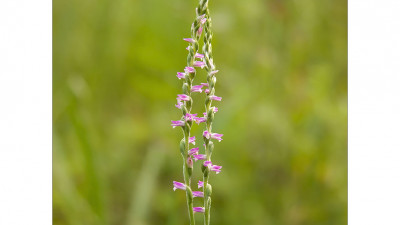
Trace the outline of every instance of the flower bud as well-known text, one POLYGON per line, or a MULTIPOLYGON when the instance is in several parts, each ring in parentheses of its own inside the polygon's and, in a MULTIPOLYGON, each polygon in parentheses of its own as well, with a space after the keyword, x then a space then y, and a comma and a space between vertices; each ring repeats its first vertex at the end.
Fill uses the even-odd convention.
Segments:
POLYGON ((187 159, 187 164, 188 168, 193 168, 193 161, 191 157, 189 156, 187 159))

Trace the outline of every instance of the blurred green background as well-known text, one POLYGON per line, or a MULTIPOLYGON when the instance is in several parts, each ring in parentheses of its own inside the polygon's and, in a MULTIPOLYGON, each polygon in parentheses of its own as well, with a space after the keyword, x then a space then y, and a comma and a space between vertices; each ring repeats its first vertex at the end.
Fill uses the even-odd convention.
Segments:
MULTIPOLYGON (((214 34, 213 45, 214 59, 218 69, 216 95, 223 97, 223 101, 215 104, 220 110, 215 117, 213 131, 224 134, 224 140, 216 144, 213 156, 214 163, 223 166, 222 173, 210 177, 213 188, 212 224, 225 225, 243 224, 262 225, 339 225, 347 223, 347 1, 343 0, 217 0, 209 0, 214 34)), ((178 145, 182 135, 180 129, 171 129, 170 120, 179 120, 181 113, 174 107, 176 95, 180 93, 182 82, 176 78, 176 71, 183 71, 187 57, 186 44, 181 38, 188 37, 197 4, 196 0, 98 0, 53 0, 53 224, 117 224, 140 225, 155 224, 178 225, 188 224, 184 191, 172 192, 172 180, 182 181, 182 163, 178 145)), ((194 112, 203 113, 203 95, 196 94, 194 112)), ((202 147, 201 135, 202 127, 194 126, 193 132, 198 137, 197 146, 202 147)), ((195 163, 195 182, 200 176, 199 163, 195 163)), ((199 83, 205 80, 205 73, 199 73, 196 79, 199 83)), ((196 215, 197 223, 202 225, 202 215, 196 215)), ((195 199, 195 206, 201 206, 201 199, 195 199)))

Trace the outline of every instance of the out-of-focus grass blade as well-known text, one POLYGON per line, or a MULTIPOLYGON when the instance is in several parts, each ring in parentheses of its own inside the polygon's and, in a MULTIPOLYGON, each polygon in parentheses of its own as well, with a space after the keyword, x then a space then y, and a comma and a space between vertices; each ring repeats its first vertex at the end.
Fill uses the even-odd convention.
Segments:
POLYGON ((155 143, 154 145, 150 146, 141 170, 141 172, 136 181, 135 184, 136 187, 133 192, 129 211, 126 225, 143 225, 148 224, 144 221, 146 221, 147 214, 149 210, 149 205, 151 198, 153 192, 156 185, 156 180, 160 171, 161 166, 165 155, 163 148, 166 148, 160 143, 155 143))

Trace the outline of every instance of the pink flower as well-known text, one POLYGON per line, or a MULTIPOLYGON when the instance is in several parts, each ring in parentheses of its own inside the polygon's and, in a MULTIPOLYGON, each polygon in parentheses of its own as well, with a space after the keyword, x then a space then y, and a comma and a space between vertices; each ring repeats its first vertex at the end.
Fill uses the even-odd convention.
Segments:
POLYGON ((205 161, 203 164, 204 166, 209 168, 212 171, 216 172, 216 174, 218 174, 221 172, 222 166, 214 165, 213 165, 211 161, 205 161))
POLYGON ((204 54, 196 53, 195 56, 197 58, 204 58, 204 54))
POLYGON ((205 14, 203 14, 199 16, 198 15, 197 19, 200 20, 204 18, 205 18, 205 14))
POLYGON ((202 25, 206 22, 207 18, 202 18, 200 21, 200 22, 202 25))
POLYGON ((203 187, 204 183, 203 181, 198 181, 198 188, 199 188, 203 187))
POLYGON ((194 67, 199 67, 204 68, 205 64, 204 62, 200 61, 195 61, 193 64, 194 67))
POLYGON ((195 136, 191 137, 189 137, 189 145, 191 142, 194 146, 195 144, 195 136))
POLYGON ((185 70, 185 73, 189 74, 190 73, 194 73, 195 71, 194 67, 185 67, 184 72, 185 70))
POLYGON ((197 29, 197 34, 199 37, 202 33, 203 29, 204 28, 200 26, 198 30, 197 29))
POLYGON ((198 114, 192 114, 186 113, 185 118, 186 121, 191 121, 195 120, 195 119, 197 115, 198 114))
POLYGON ((204 213, 205 212, 205 208, 203 207, 193 207, 193 211, 196 212, 204 213))
POLYGON ((185 38, 182 40, 189 42, 189 43, 193 43, 196 41, 194 39, 190 38, 185 38))
POLYGON ((177 100, 182 101, 189 101, 190 99, 191 98, 187 95, 183 94, 179 94, 176 96, 178 96, 177 100))
POLYGON ((193 196, 194 197, 204 197, 204 193, 200 191, 194 191, 192 192, 193 196))
POLYGON ((202 164, 206 167, 208 167, 212 166, 212 162, 210 161, 206 161, 202 164))
POLYGON ((186 190, 186 185, 184 183, 176 182, 178 181, 173 181, 173 186, 174 186, 173 190, 175 191, 177 189, 186 190))
POLYGON ((177 107, 178 109, 182 109, 181 108, 183 104, 180 100, 178 100, 176 105, 174 106, 177 107))
POLYGON ((177 72, 177 76, 179 80, 180 79, 185 78, 186 74, 181 72, 177 72))
POLYGON ((210 90, 209 89, 205 89, 205 93, 209 94, 210 92, 210 90))
POLYGON ((214 165, 213 164, 210 170, 216 172, 216 174, 219 174, 221 172, 222 166, 214 165))
POLYGON ((195 121, 198 125, 203 122, 206 122, 206 118, 202 117, 197 117, 196 116, 195 121))
POLYGON ((202 83, 200 84, 206 87, 209 87, 209 84, 207 83, 202 83))
POLYGON ((171 121, 171 126, 174 128, 178 126, 184 126, 185 124, 185 122, 183 121, 171 121))
POLYGON ((189 150, 188 155, 190 156, 198 154, 199 148, 198 146, 197 148, 193 148, 189 150))
MULTIPOLYGON (((211 111, 212 109, 214 113, 218 112, 218 108, 216 107, 211 107, 211 111)), ((206 118, 207 115, 206 111, 205 113, 204 111, 203 114, 206 118)))
POLYGON ((198 155, 193 155, 195 161, 201 160, 205 160, 206 159, 206 155, 202 154, 196 154, 198 155))
POLYGON ((203 136, 207 138, 207 139, 211 139, 210 138, 218 140, 219 142, 224 139, 220 138, 224 135, 223 134, 213 133, 206 131, 204 131, 203 134, 203 136))
POLYGON ((220 101, 222 100, 222 97, 214 96, 216 95, 211 95, 210 98, 211 100, 220 101))
POLYGON ((194 85, 193 87, 192 85, 191 92, 197 92, 201 93, 203 90, 202 89, 202 85, 194 85))
POLYGON ((212 71, 208 74, 213 75, 219 72, 219 70, 215 70, 213 71, 212 71))

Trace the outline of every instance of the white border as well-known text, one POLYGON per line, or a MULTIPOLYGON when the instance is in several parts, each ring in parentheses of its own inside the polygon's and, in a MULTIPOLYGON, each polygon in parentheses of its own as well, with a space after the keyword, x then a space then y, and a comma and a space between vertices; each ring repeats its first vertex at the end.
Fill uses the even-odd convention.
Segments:
MULTIPOLYGON (((400 202, 400 54, 400 2, 396 0, 375 1, 369 0, 349 0, 349 225, 400 224, 399 208, 400 202)), ((51 224, 51 192, 51 16, 51 1, 11 0, 2 0, 0 4, 0 162, 0 224, 37 224, 44 225, 51 224)))
POLYGON ((9 225, 45 225, 52 224, 52 123, 52 110, 51 106, 52 98, 52 57, 52 0, 1 0, 0 5, 0 224, 9 225))
POLYGON ((349 225, 355 225, 396 225, 400 224, 400 110, 400 1, 396 0, 373 1, 369 0, 349 0, 349 121, 349 165, 348 169, 349 185, 348 194, 349 198, 349 225))

